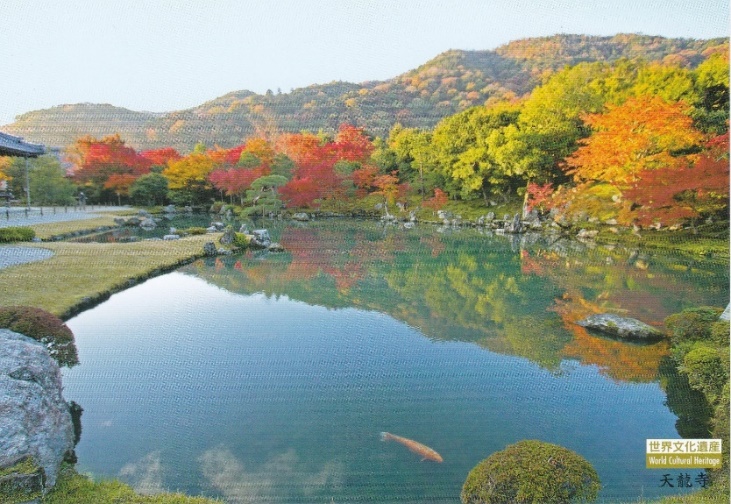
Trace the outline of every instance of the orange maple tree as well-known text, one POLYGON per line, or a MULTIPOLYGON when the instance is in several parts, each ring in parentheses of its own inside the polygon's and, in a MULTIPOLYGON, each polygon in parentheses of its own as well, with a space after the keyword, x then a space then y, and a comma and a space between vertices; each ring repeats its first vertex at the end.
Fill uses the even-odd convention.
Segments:
POLYGON ((606 113, 586 115, 583 120, 593 129, 592 135, 583 141, 575 153, 566 159, 567 173, 573 176, 576 182, 597 181, 621 186, 639 181, 639 173, 651 170, 676 166, 684 161, 677 154, 695 146, 702 141, 702 134, 693 127, 689 106, 681 101, 672 103, 655 96, 641 96, 628 99, 624 104, 616 106, 608 105, 606 113))
POLYGON ((669 166, 655 170, 646 170, 638 174, 639 181, 624 191, 624 197, 633 204, 626 207, 622 214, 623 220, 634 221, 642 225, 660 221, 667 225, 681 222, 690 219, 691 221, 704 214, 720 211, 728 206, 729 190, 729 135, 726 133, 707 142, 705 151, 700 155, 695 163, 687 162, 681 166, 669 166))

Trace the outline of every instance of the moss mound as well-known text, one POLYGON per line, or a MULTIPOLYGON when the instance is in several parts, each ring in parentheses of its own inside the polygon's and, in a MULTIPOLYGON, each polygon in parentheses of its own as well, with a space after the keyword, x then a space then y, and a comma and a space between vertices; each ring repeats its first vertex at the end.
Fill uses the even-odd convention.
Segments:
POLYGON ((495 453, 475 466, 468 475, 462 489, 461 500, 463 504, 477 504, 532 503, 551 504, 595 501, 601 486, 599 478, 593 466, 586 460, 575 452, 560 446, 536 440, 524 440, 495 453))

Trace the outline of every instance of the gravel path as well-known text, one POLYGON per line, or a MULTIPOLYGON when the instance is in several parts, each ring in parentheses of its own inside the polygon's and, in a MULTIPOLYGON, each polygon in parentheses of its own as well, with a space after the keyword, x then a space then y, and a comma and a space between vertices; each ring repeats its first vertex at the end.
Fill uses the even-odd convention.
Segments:
POLYGON ((51 250, 33 247, 11 246, 0 246, 0 269, 15 265, 38 261, 46 259, 52 256, 53 252, 51 250))
POLYGON ((94 206, 96 207, 87 206, 85 210, 78 208, 70 207, 66 210, 62 207, 57 207, 55 213, 52 207, 44 207, 42 210, 42 216, 40 207, 32 207, 27 213, 25 208, 19 207, 12 207, 10 208, 0 207, 0 228, 14 226, 29 226, 38 224, 78 220, 83 220, 95 218, 101 216, 105 213, 131 209, 130 207, 108 206, 94 206))
MULTIPOLYGON (((55 214, 52 208, 43 208, 41 213, 41 209, 37 207, 31 207, 27 214, 25 208, 19 207, 4 208, 0 206, 0 228, 14 226, 30 226, 38 224, 78 220, 83 220, 95 218, 105 213, 123 210, 129 210, 129 207, 95 207, 87 206, 85 210, 70 207, 66 212, 63 208, 56 208, 55 214)), ((32 247, 14 246, 0 246, 0 269, 15 265, 43 260, 52 256, 53 252, 46 249, 32 247)))

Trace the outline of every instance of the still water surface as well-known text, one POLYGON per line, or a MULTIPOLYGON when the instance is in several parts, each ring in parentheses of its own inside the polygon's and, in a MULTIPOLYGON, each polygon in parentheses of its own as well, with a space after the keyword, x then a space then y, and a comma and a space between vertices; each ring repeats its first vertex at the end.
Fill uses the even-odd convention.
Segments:
POLYGON ((660 486, 663 471, 645 470, 645 438, 678 438, 678 412, 670 410, 661 361, 667 345, 634 346, 588 334, 572 323, 579 315, 601 308, 656 322, 688 305, 721 304, 728 294, 728 266, 607 248, 584 248, 576 244, 522 243, 469 231, 439 234, 433 229, 385 230, 371 223, 327 223, 271 230, 287 249, 285 254, 247 254, 198 262, 125 291, 67 322, 75 334, 81 365, 64 372, 65 396, 84 407, 78 469, 99 476, 119 477, 145 493, 166 490, 223 497, 227 502, 458 502, 461 486, 469 470, 482 459, 522 439, 539 439, 571 448, 596 467, 603 485, 600 499, 609 503, 670 494, 660 486), (381 430, 414 439, 437 450, 445 462, 422 461, 400 444, 380 442, 381 430))

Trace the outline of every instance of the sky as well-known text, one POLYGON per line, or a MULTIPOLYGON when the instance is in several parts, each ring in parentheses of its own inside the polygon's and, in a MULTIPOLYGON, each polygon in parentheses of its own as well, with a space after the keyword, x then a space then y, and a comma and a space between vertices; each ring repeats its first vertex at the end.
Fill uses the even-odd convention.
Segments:
POLYGON ((700 39, 729 36, 729 0, 291 0, 0 0, 0 126, 14 121, 15 116, 33 110, 71 103, 106 103, 138 111, 165 112, 193 107, 235 90, 288 92, 299 87, 342 80, 356 83, 392 78, 416 67, 449 49, 490 50, 517 39, 566 33, 608 36, 623 32, 700 39))

